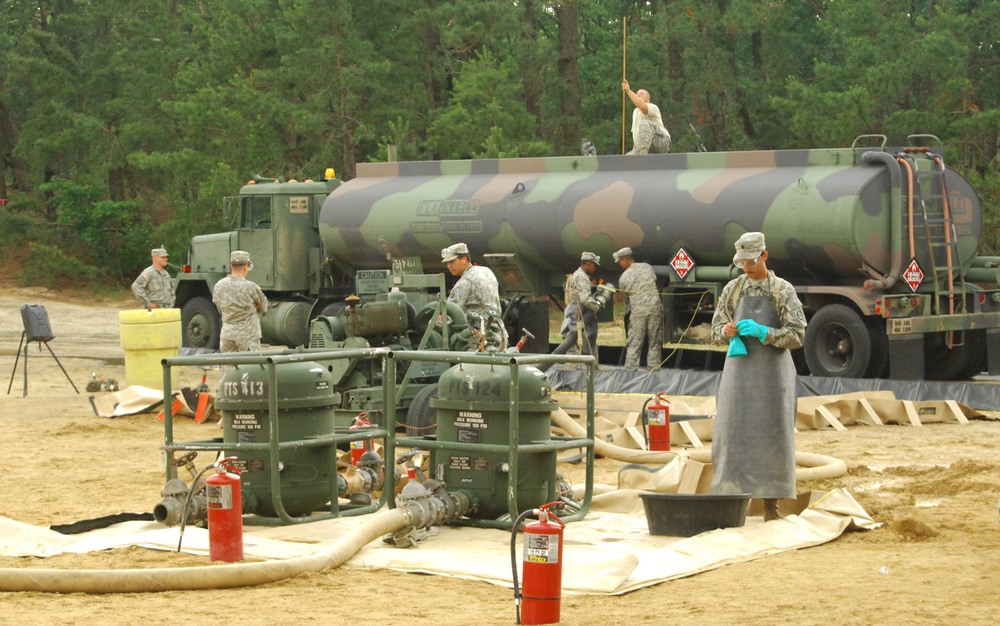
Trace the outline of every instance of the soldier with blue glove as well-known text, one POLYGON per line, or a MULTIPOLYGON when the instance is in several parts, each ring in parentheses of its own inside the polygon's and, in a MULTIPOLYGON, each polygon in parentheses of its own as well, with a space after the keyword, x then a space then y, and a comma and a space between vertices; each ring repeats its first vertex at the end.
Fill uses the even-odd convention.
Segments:
POLYGON ((796 497, 794 436, 796 401, 796 374, 790 351, 803 345, 806 321, 794 287, 765 267, 768 256, 763 233, 750 231, 737 240, 733 263, 745 273, 729 282, 722 291, 712 322, 712 338, 718 344, 730 344, 718 392, 712 451, 714 470, 712 493, 721 494, 747 493, 764 500, 765 522, 779 519, 778 499, 796 497))

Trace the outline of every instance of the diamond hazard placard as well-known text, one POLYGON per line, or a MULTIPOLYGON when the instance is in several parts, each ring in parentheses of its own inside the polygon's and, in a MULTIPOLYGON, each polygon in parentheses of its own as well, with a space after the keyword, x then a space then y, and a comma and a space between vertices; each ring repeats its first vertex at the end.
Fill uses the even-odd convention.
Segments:
POLYGON ((907 284, 911 287, 911 290, 915 292, 923 280, 924 274, 915 258, 914 258, 904 271, 902 277, 907 284))
POLYGON ((679 278, 683 280, 687 273, 694 269, 695 264, 693 260, 683 248, 680 248, 670 261, 670 265, 675 271, 679 278))

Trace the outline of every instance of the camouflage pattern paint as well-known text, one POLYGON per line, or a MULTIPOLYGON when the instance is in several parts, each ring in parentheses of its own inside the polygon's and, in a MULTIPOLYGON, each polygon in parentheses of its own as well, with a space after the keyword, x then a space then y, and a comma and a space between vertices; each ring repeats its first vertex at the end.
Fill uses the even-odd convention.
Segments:
MULTIPOLYGON (((580 253, 585 249, 610 258, 613 251, 625 246, 640 250, 652 265, 664 266, 682 245, 700 266, 727 266, 732 258, 732 244, 743 232, 759 230, 767 234, 771 269, 797 284, 852 285, 892 267, 890 210, 895 210, 889 172, 884 165, 862 161, 863 148, 626 156, 570 157, 371 164, 358 165, 358 177, 334 190, 322 205, 319 228, 328 255, 347 269, 383 267, 387 256, 420 256, 428 268, 439 263, 439 250, 458 241, 467 243, 476 258, 487 252, 515 253, 539 269, 562 277, 577 265, 580 253)), ((952 199, 962 265, 968 266, 975 256, 982 225, 978 198, 967 181, 950 169, 946 180, 952 199)), ((927 245, 918 245, 914 255, 926 266, 927 245)), ((929 159, 916 157, 919 170, 930 170, 929 159)))

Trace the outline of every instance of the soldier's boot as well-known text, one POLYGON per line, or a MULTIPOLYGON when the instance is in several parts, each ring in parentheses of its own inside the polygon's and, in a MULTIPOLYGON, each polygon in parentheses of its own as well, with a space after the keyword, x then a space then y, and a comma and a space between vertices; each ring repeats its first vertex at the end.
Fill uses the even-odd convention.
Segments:
POLYGON ((784 518, 779 512, 778 501, 777 499, 764 499, 764 521, 767 522, 784 518))
POLYGON ((649 147, 647 146, 643 146, 645 147, 640 147, 639 151, 639 155, 640 154, 644 155, 649 154, 649 147))

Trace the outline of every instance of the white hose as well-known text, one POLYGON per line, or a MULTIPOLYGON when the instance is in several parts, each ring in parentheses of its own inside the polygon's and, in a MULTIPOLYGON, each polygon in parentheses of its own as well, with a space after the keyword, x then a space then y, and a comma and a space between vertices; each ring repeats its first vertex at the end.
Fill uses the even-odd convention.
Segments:
POLYGON ((410 513, 404 509, 397 508, 376 513, 365 518, 364 523, 348 532, 329 548, 312 555, 282 560, 200 567, 112 570, 75 570, 15 568, 0 569, 0 591, 11 592, 27 591, 65 593, 126 593, 216 589, 252 586, 284 580, 305 573, 317 572, 340 566, 377 537, 404 529, 410 522, 410 513))
MULTIPOLYGON (((630 463, 665 464, 680 456, 704 463, 712 463, 710 448, 688 449, 682 452, 638 450, 620 447, 595 437, 594 445, 595 453, 608 458, 630 463)), ((846 463, 833 457, 796 451, 796 481, 805 481, 840 477, 847 473, 846 463)), ((551 413, 552 420, 572 437, 583 438, 587 437, 586 429, 580 425, 561 408, 551 413)))

